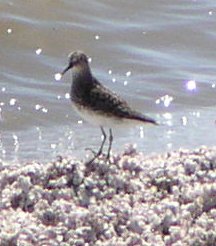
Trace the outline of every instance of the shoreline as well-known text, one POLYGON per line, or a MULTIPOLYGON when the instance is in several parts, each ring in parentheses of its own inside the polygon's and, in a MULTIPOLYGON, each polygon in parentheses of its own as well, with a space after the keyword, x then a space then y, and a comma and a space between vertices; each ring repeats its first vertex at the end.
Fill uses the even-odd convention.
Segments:
POLYGON ((107 163, 102 157, 91 164, 87 164, 72 157, 58 157, 56 161, 44 163, 29 162, 18 167, 0 161, 0 239, 1 245, 59 245, 63 246, 70 245, 126 246, 145 245, 216 245, 216 147, 203 147, 193 150, 184 149, 166 153, 147 156, 132 147, 128 147, 125 151, 120 154, 112 156, 111 163, 107 163))

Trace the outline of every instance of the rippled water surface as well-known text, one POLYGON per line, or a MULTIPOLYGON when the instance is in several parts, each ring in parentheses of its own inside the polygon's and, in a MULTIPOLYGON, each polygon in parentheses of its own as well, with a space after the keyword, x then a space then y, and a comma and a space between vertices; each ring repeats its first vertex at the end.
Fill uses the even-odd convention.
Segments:
POLYGON ((69 73, 59 82, 55 81, 54 74, 61 71, 67 63, 67 54, 75 49, 84 50, 92 60, 91 65, 94 74, 100 81, 123 97, 134 107, 161 122, 161 126, 155 127, 143 127, 135 126, 131 128, 114 129, 114 152, 122 151, 126 143, 137 144, 138 149, 146 153, 167 151, 179 148, 193 148, 202 145, 215 145, 216 127, 216 51, 216 2, 208 0, 204 1, 198 0, 128 1, 130 0, 74 1, 65 0, 59 1, 37 0, 21 1, 0 1, 0 40, 1 44, 0 55, 0 159, 9 160, 50 160, 58 154, 70 154, 80 157, 84 157, 86 147, 97 148, 101 141, 99 129, 82 120, 73 110, 68 95, 72 78, 69 73))

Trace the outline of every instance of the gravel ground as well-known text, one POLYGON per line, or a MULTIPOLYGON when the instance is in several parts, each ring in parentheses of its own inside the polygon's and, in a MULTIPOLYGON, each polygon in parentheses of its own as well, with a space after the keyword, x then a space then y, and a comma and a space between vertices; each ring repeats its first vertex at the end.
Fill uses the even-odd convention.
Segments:
POLYGON ((19 245, 24 246, 37 245, 64 246, 68 245, 81 246, 133 246, 143 245, 160 246, 167 245, 180 246, 184 245, 199 246, 216 246, 216 148, 201 147, 195 150, 180 150, 159 155, 146 156, 138 152, 130 145, 124 152, 111 158, 111 163, 107 163, 103 157, 90 164, 77 160, 72 157, 58 157, 56 161, 48 163, 41 163, 35 162, 22 164, 18 163, 12 165, 8 163, 0 162, 0 246, 8 246, 19 245))

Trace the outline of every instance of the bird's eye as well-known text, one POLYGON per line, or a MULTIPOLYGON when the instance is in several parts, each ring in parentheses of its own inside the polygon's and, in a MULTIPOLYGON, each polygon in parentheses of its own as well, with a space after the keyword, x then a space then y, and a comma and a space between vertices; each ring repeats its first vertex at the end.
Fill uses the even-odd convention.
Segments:
POLYGON ((76 64, 77 62, 77 58, 75 58, 77 57, 73 58, 71 62, 72 64, 76 64))

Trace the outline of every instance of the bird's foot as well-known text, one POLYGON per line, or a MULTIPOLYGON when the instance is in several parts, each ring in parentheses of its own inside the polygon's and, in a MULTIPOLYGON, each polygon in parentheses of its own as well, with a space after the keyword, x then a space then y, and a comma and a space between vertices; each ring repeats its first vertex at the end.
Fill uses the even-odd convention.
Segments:
POLYGON ((111 158, 110 153, 107 153, 106 157, 106 161, 110 162, 110 156, 111 158))
POLYGON ((93 154, 93 158, 91 159, 89 159, 91 160, 86 163, 87 165, 93 163, 102 153, 102 151, 100 150, 97 152, 96 152, 90 148, 86 148, 85 150, 89 151, 93 154))
POLYGON ((90 148, 87 148, 84 150, 89 151, 93 154, 93 157, 94 155, 93 160, 94 160, 100 156, 103 155, 105 154, 103 154, 101 149, 97 152, 90 148))
POLYGON ((93 154, 93 158, 86 162, 88 163, 85 164, 89 165, 87 164, 92 164, 97 158, 102 157, 102 160, 103 158, 106 162, 111 163, 111 155, 109 151, 106 155, 100 151, 96 152, 90 148, 87 148, 84 150, 89 151, 93 154))
POLYGON ((85 151, 89 151, 95 156, 93 157, 97 156, 98 153, 93 150, 94 149, 89 148, 85 148, 85 151))

